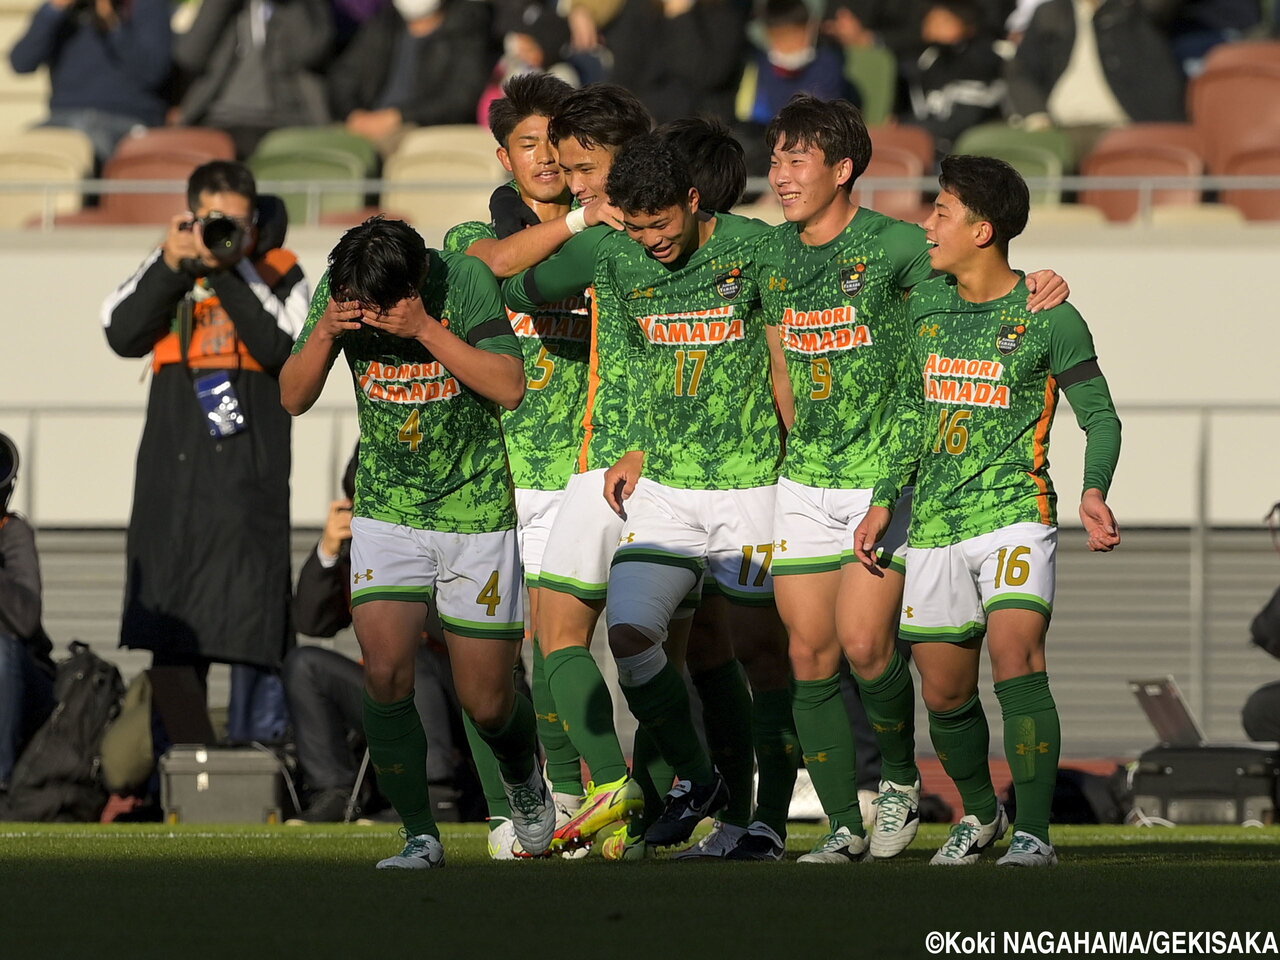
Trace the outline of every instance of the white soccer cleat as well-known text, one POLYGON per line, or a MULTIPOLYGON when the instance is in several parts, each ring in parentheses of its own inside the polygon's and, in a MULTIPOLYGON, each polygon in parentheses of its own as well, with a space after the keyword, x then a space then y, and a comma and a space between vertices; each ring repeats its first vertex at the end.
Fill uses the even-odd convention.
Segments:
MULTIPOLYGON (((552 798, 556 816, 556 830, 569 822, 580 808, 584 800, 584 796, 552 792, 552 798)), ((583 845, 564 850, 560 856, 565 859, 582 859, 590 854, 590 845, 583 845)))
POLYGON ((489 831, 487 839, 487 848, 490 859, 495 860, 511 860, 516 859, 517 851, 521 850, 519 843, 515 836, 514 828, 510 819, 503 817, 492 817, 488 821, 498 824, 489 831))
POLYGON ((502 783, 512 813, 511 822, 516 837, 524 852, 531 856, 540 856, 548 851, 556 826, 556 814, 549 788, 540 771, 535 764, 527 780, 516 784, 502 783))
POLYGON ((810 852, 799 857, 797 863, 848 863, 862 861, 868 859, 869 841, 864 837, 853 835, 847 827, 841 827, 825 835, 810 852))
POLYGON ((1057 865, 1058 859, 1053 846, 1028 833, 1016 831, 1013 836, 1009 851, 996 862, 998 866, 1049 867, 1057 865))
POLYGON ((981 855, 1005 835, 1008 829, 1008 820, 1003 805, 997 804, 997 814, 991 823, 981 824, 974 815, 967 815, 952 827, 947 840, 930 861, 930 865, 970 865, 976 863, 981 855))
POLYGON ((429 835, 411 836, 403 829, 401 833, 407 843, 400 854, 379 861, 376 865, 377 869, 408 869, 413 870, 442 868, 445 864, 445 852, 440 840, 429 835))
POLYGON ((873 829, 876 817, 876 810, 875 801, 878 795, 874 790, 860 789, 857 793, 859 808, 864 827, 868 832, 873 829))
POLYGON ((878 859, 886 859, 896 856, 908 847, 915 838, 919 825, 918 809, 920 793, 920 784, 918 780, 913 785, 899 785, 883 779, 880 783, 880 793, 873 802, 876 809, 874 824, 869 830, 871 855, 878 859))
POLYGON ((672 855, 670 859, 676 860, 702 858, 725 858, 732 852, 747 834, 747 828, 721 822, 717 820, 713 824, 711 831, 694 844, 672 855))

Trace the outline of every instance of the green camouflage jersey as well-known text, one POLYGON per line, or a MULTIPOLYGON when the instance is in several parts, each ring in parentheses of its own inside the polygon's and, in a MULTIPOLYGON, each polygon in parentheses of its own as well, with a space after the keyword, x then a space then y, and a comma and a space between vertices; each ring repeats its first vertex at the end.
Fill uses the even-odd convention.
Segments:
MULTIPOLYGON (((591 319, 589 298, 581 293, 525 311, 507 310, 510 323, 523 348, 527 390, 522 404, 514 411, 503 411, 502 420, 513 483, 520 489, 562 490, 573 472, 586 402, 591 319)), ((445 235, 444 249, 464 253, 479 239, 497 239, 492 225, 475 221, 456 225, 445 235)))
MULTIPOLYGON (((357 397, 360 434, 354 515, 442 532, 492 532, 513 528, 515 518, 512 488, 496 406, 459 382, 420 343, 366 328, 343 335, 338 342, 350 368, 357 397)), ((493 276, 481 261, 461 254, 428 250, 428 276, 421 289, 425 310, 474 347, 499 354, 521 357, 520 344, 511 332, 493 276)), ((317 286, 306 323, 293 349, 300 352, 323 313, 331 294, 327 271, 317 286)))
POLYGON ((1107 492, 1119 450, 1119 426, 1086 323, 1069 303, 1031 315, 1026 306, 1028 290, 1021 280, 1007 296, 977 304, 960 297, 953 277, 938 277, 915 288, 909 301, 912 328, 910 390, 904 392, 886 479, 876 485, 874 504, 892 507, 903 476, 918 462, 909 544, 921 548, 949 545, 1018 523, 1056 524, 1056 495, 1048 474, 1049 436, 1061 387, 1067 391, 1077 418, 1089 436, 1084 485, 1107 492))
POLYGON ((600 304, 599 325, 602 330, 621 323, 640 331, 640 350, 626 376, 630 388, 631 448, 646 450, 644 476, 661 484, 682 489, 727 490, 769 485, 776 482, 781 455, 780 428, 772 392, 768 341, 756 282, 750 275, 755 243, 770 227, 760 222, 730 214, 717 214, 712 235, 678 266, 667 266, 650 256, 641 245, 621 235, 601 249, 595 285, 600 304))
POLYGON ((888 423, 907 347, 905 291, 931 274, 923 229, 861 207, 843 232, 825 245, 809 246, 801 241, 797 225, 785 223, 775 227, 760 245, 758 274, 767 322, 779 326, 795 401, 795 419, 788 437, 782 476, 799 483, 822 488, 854 489, 871 487, 880 476, 888 423))

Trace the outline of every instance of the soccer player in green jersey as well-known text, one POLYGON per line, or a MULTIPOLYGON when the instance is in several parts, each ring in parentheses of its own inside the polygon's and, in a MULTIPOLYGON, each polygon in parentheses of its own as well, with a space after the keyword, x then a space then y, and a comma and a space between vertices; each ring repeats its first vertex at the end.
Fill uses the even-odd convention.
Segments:
MULTIPOLYGON (((527 394, 519 408, 502 414, 503 431, 515 492, 518 542, 529 599, 529 621, 537 622, 540 592, 538 581, 545 544, 575 462, 577 433, 585 405, 590 321, 588 296, 582 292, 528 312, 507 311, 524 353, 527 394)), ((530 215, 547 224, 569 213, 570 197, 547 130, 549 119, 574 91, 562 81, 548 74, 527 74, 510 78, 503 87, 504 97, 493 102, 489 116, 490 128, 499 145, 498 158, 514 177, 509 187, 518 194, 530 215)), ((547 686, 545 663, 541 648, 534 639, 532 683, 539 735, 547 758, 546 773, 551 783, 559 826, 565 824, 582 805, 581 757, 566 733, 547 686)), ((515 856, 514 835, 501 784, 482 744, 472 744, 490 808, 489 852, 496 860, 515 856)), ((470 253, 498 239, 497 224, 502 221, 495 209, 494 223, 470 222, 457 225, 445 235, 444 249, 470 253)))
MULTIPOLYGON (((797 95, 766 129, 771 158, 770 181, 787 217, 761 245, 757 273, 768 319, 780 329, 792 397, 783 411, 791 426, 776 499, 773 568, 778 608, 789 634, 796 725, 807 768, 830 821, 830 831, 801 863, 847 863, 867 856, 892 857, 909 845, 918 827, 919 778, 914 757, 914 694, 909 669, 894 645, 902 585, 901 549, 904 544, 908 510, 904 507, 883 540, 878 569, 871 573, 855 561, 851 534, 868 509, 892 418, 893 400, 909 342, 903 293, 932 274, 923 230, 853 204, 850 189, 871 158, 871 142, 860 114, 850 103, 797 95), (853 741, 839 686, 839 656, 847 656, 884 759, 872 836, 866 835, 857 800, 853 741)), ((1034 307, 1066 297, 1061 283, 1053 290, 1041 275, 1034 307)))
POLYGON ((356 392, 361 438, 352 526, 352 615, 365 664, 364 723, 370 754, 382 788, 403 820, 406 843, 401 854, 379 861, 378 868, 417 869, 443 866, 444 853, 429 802, 425 768, 426 741, 413 698, 413 665, 428 602, 434 602, 445 629, 459 700, 498 761, 517 838, 531 855, 548 850, 555 825, 549 792, 537 764, 533 708, 514 688, 512 672, 524 626, 511 483, 496 410, 518 407, 526 389, 520 347, 507 321, 493 275, 476 259, 427 249, 420 236, 405 223, 378 217, 346 232, 329 256, 329 269, 316 288, 308 320, 280 377, 283 406, 293 415, 303 414, 317 399, 338 352, 345 354, 356 392))
MULTIPOLYGON (((604 495, 624 521, 609 579, 608 632, 624 695, 643 729, 651 735, 679 778, 659 818, 647 828, 645 841, 661 847, 686 841, 701 818, 716 811, 728 798, 725 782, 695 735, 683 679, 664 651, 668 623, 706 568, 730 602, 729 633, 773 657, 769 690, 756 683, 757 701, 775 701, 784 718, 789 704, 784 636, 773 609, 769 564, 773 551, 772 518, 775 480, 781 459, 781 436, 770 379, 770 341, 759 308, 759 292, 748 271, 755 241, 769 227, 731 214, 703 214, 688 167, 673 145, 656 136, 634 139, 615 162, 607 184, 610 200, 620 209, 629 239, 612 238, 597 270, 595 287, 600 323, 635 327, 643 335, 628 372, 631 451, 605 474, 604 495)), ((794 771, 779 797, 761 797, 756 819, 722 855, 729 859, 780 859, 794 771)))
POLYGON ((1105 501, 1120 451, 1120 426, 1086 323, 1069 303, 1034 314, 1026 308, 1027 284, 1009 265, 1008 244, 1027 224, 1030 193, 1018 172, 993 158, 954 156, 942 160, 939 197, 926 227, 932 266, 946 273, 911 291, 910 385, 894 415, 900 429, 868 513, 854 534, 855 550, 866 569, 874 569, 873 547, 887 529, 905 476, 916 473, 899 635, 912 643, 935 749, 963 798, 965 814, 930 863, 941 865, 970 865, 1005 833, 1008 823, 992 787, 988 762, 989 730, 977 690, 981 645, 985 635, 1004 726, 1004 748, 1013 776, 1017 813, 1012 844, 999 865, 1050 866, 1058 862, 1048 832, 1060 747, 1059 717, 1048 683, 1044 645, 1055 593, 1056 496, 1047 472, 1050 431, 1060 391, 1065 392, 1086 438, 1084 481, 1079 513, 1092 551, 1111 551, 1120 541, 1116 520, 1105 501))

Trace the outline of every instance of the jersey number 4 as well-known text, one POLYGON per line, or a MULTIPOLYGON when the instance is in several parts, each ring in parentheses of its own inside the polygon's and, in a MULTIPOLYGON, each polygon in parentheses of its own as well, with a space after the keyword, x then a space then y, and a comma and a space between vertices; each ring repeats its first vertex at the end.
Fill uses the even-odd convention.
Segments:
POLYGON ((419 427, 420 413, 416 408, 410 414, 399 429, 398 436, 399 442, 407 444, 412 452, 417 452, 423 439, 423 435, 419 427))
POLYGON ((495 617, 498 606, 503 602, 499 592, 499 573, 496 569, 491 574, 481 592, 477 595, 476 603, 487 608, 486 616, 495 617))

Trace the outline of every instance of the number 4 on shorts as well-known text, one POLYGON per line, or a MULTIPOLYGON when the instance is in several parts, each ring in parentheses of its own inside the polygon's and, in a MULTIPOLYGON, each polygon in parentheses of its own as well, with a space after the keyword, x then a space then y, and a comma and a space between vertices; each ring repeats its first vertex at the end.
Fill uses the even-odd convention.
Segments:
POLYGON ((503 602, 499 592, 499 572, 494 570, 476 599, 477 604, 487 607, 486 615, 495 618, 498 606, 503 602))

